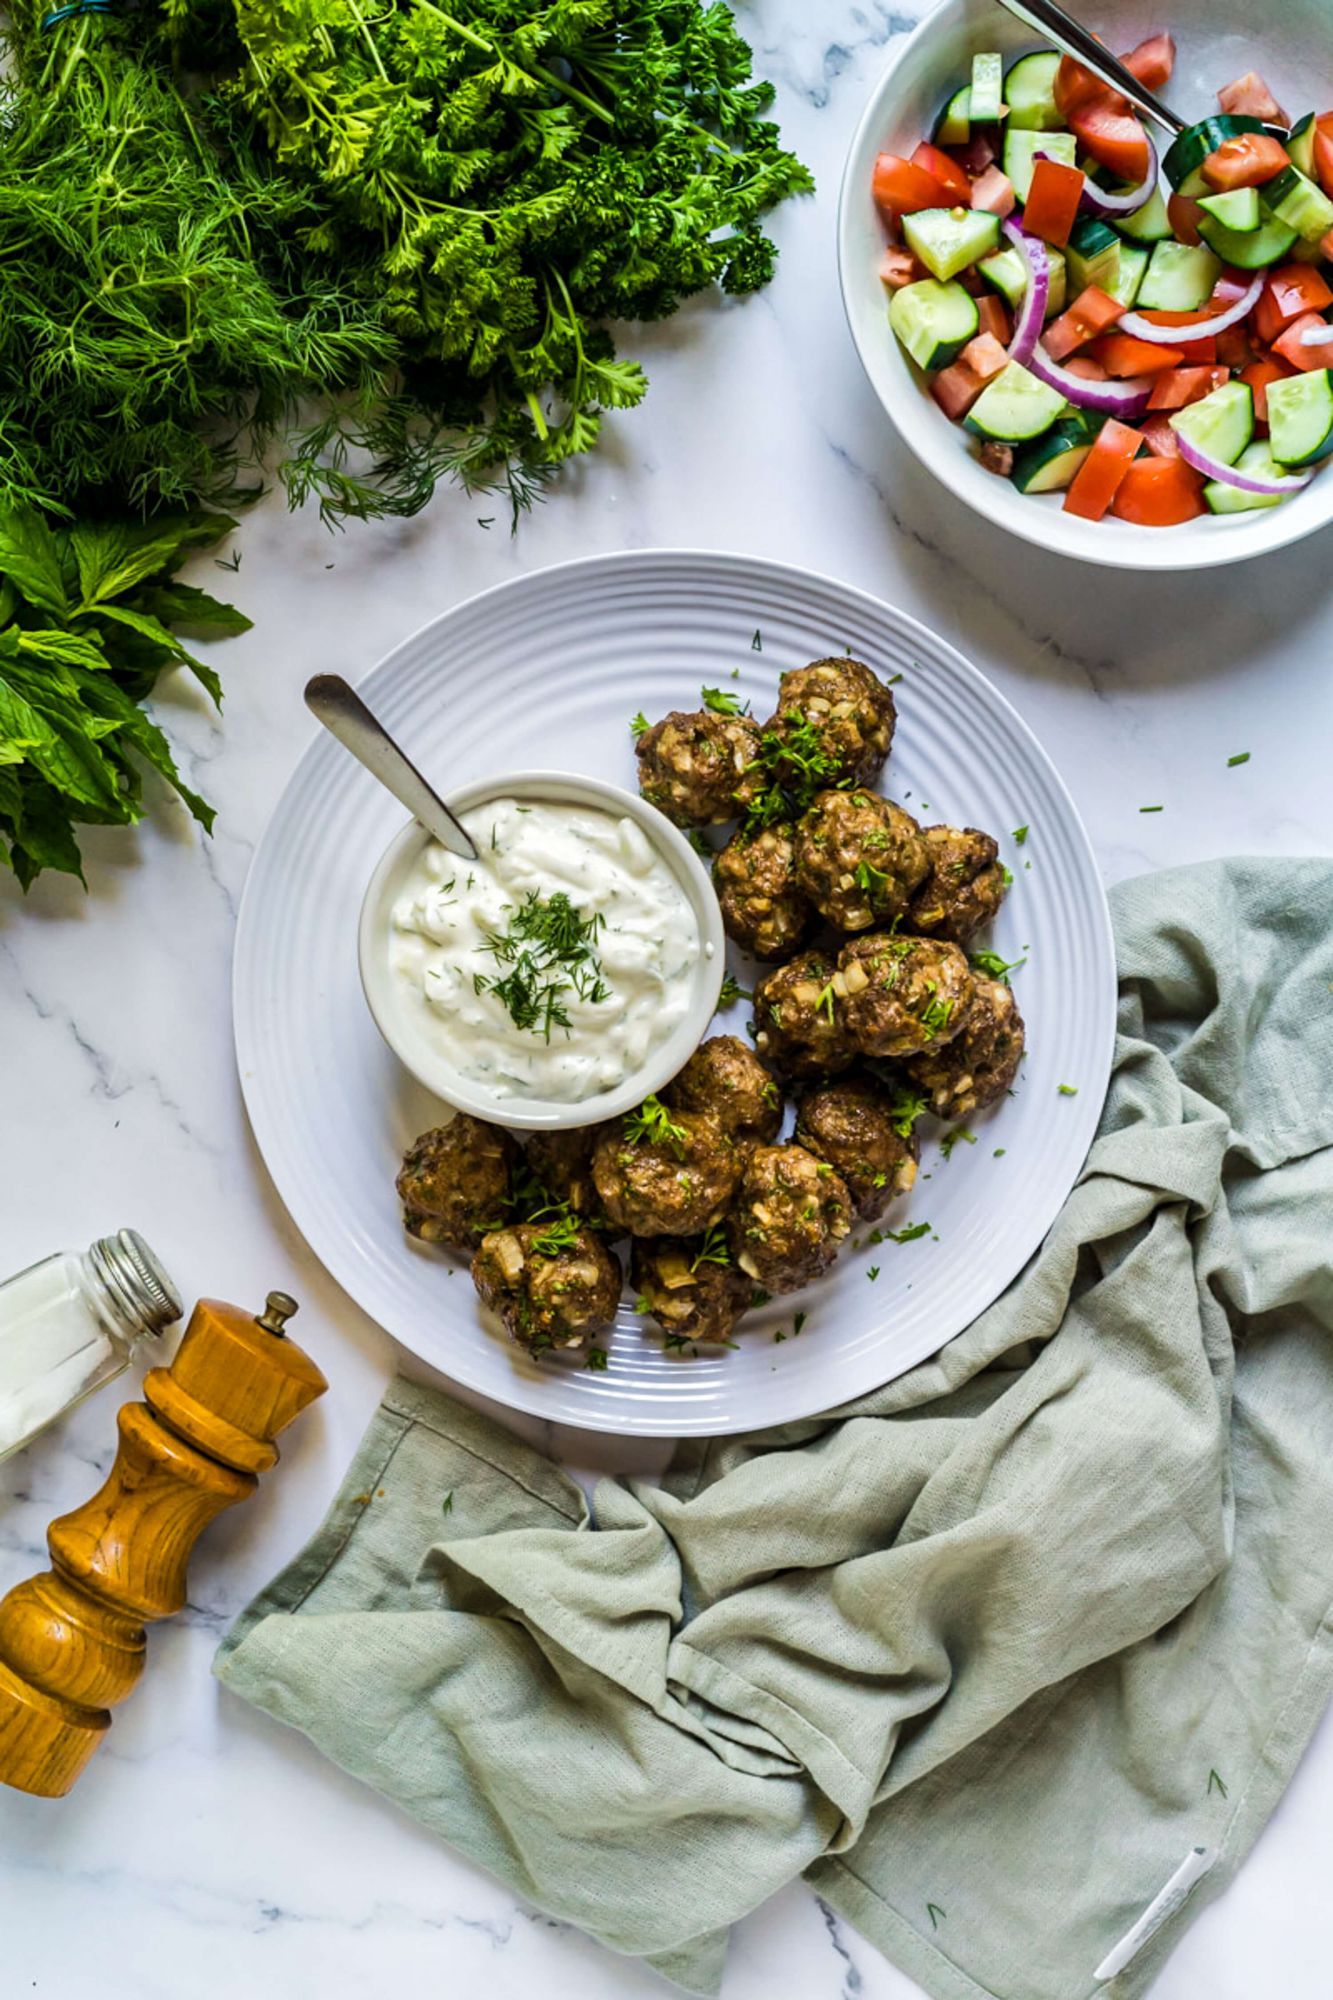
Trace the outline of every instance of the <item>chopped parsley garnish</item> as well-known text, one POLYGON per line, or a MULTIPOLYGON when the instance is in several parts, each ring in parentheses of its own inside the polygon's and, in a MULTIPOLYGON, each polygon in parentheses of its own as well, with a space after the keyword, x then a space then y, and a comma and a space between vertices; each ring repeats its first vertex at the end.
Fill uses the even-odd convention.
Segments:
POLYGON ((1023 957, 1016 961, 1004 961, 1000 955, 991 949, 971 953, 970 962, 974 970, 994 979, 1008 983, 1008 975, 1027 963, 1027 958, 1023 957))
POLYGON ((1159 804, 1157 805, 1146 805, 1139 808, 1141 814, 1161 813, 1165 808, 1159 804))
POLYGON ((1235 754, 1228 758, 1227 762, 1228 768, 1233 768, 1247 763, 1250 759, 1251 753, 1247 752, 1235 754))
POLYGON ((753 992, 740 986, 732 973, 728 971, 724 975, 719 994, 719 1007, 724 1008, 731 1006, 739 1000, 753 998, 753 992))
POLYGON ((957 1126, 948 1131, 941 1140, 941 1153, 946 1160, 950 1158, 957 1144, 962 1143, 973 1145, 977 1143, 977 1135, 965 1127, 957 1126))
POLYGON ((554 1028, 571 1026, 564 997, 572 993, 583 1001, 597 1005, 611 997, 594 946, 605 920, 598 914, 583 918, 563 890, 545 899, 532 890, 513 913, 506 933, 486 933, 481 949, 510 969, 502 976, 473 975, 476 993, 494 992, 520 1031, 540 1033, 548 1043, 554 1028))
POLYGON ((609 1359, 607 1350, 597 1345, 589 1346, 586 1357, 585 1365, 587 1369, 595 1372, 607 1370, 609 1359))
POLYGON ((701 1264, 709 1263, 725 1266, 731 1263, 725 1229, 719 1224, 709 1228, 690 1264, 691 1273, 697 1272, 701 1264))
POLYGON ((637 1110, 626 1115, 623 1120, 624 1137, 630 1142, 668 1145, 682 1157, 688 1135, 686 1128, 673 1122, 669 1110, 656 1095, 649 1095, 637 1110))
POLYGON ((651 725, 641 710, 631 720, 629 726, 631 733, 636 740, 648 731, 651 725))
POLYGON ((1002 865, 1002 878, 1004 886, 1006 890, 1012 887, 1015 878, 1012 872, 1007 865, 1002 865))
POLYGON ((780 730, 769 726, 761 734, 758 754, 750 768, 763 774, 765 781, 747 809, 744 826, 750 835, 776 823, 801 817, 821 790, 847 787, 838 760, 825 749, 821 730, 794 709, 782 713, 780 730))
POLYGON ((1029 825, 1025 824, 1013 830, 1011 836, 1016 845, 1022 846, 1026 843, 1030 830, 1029 825))
POLYGON ((716 859, 717 851, 710 843, 702 831, 697 828, 686 829, 686 838, 695 852, 710 863, 716 859))
POLYGON ((931 1226, 927 1221, 917 1224, 909 1225, 898 1231, 884 1231, 881 1240, 890 1241, 900 1245, 916 1241, 931 1234, 931 1226))
POLYGON ((702 687, 701 693, 704 709, 726 716, 737 716, 749 713, 750 705, 747 701, 743 706, 735 694, 715 688, 702 687))
POLYGON ((566 1207, 562 1212, 555 1215, 531 1240, 530 1248, 538 1254, 550 1258, 575 1245, 580 1233, 580 1226, 577 1216, 566 1207))
POLYGON ((855 885, 863 890, 872 899, 881 895, 890 878, 888 872, 877 869, 863 856, 858 862, 854 875, 855 885))
POLYGON ((993 1158, 999 1159, 1005 1156, 1006 1150, 1005 1148, 996 1148, 993 1153, 993 1158))
POLYGON ((799 1336, 806 1324, 808 1315, 803 1311, 797 1311, 794 1316, 793 1323, 793 1336, 799 1336))
POLYGON ((1072 1086, 1062 1083, 1058 1087, 1058 1094, 1068 1097, 1074 1097, 1078 1095, 1078 1087, 1072 1086))
POLYGON ((933 996, 920 1015, 920 1024, 928 1039, 933 1040, 947 1026, 953 1011, 953 1000, 938 998, 933 983, 927 982, 927 989, 933 996))

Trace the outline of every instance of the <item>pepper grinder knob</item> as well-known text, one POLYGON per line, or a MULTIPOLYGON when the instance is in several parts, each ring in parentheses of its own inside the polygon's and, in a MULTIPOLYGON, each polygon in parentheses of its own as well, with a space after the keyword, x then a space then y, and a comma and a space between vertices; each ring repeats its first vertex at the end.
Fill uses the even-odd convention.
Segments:
POLYGON ((144 1400, 120 1408, 118 1456, 100 1493, 51 1524, 47 1537, 52 1568, 17 1584, 0 1603, 0 1782, 42 1797, 68 1793, 111 1724, 109 1709, 129 1694, 143 1670, 147 1623, 174 1615, 187 1601, 187 1563, 200 1532, 222 1511, 249 1497, 278 1457, 276 1438, 328 1385, 321 1371, 283 1330, 298 1305, 288 1294, 273 1292, 262 1316, 213 1299, 198 1302, 173 1362, 145 1377, 144 1400))

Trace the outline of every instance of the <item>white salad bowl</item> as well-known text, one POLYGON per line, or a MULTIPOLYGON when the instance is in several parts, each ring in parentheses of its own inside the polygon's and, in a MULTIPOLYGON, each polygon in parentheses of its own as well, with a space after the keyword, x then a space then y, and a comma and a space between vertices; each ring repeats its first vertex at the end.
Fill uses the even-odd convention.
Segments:
POLYGON ((506 798, 586 807, 636 822, 684 891, 698 926, 700 946, 688 1009, 670 1036, 655 1049, 642 1067, 613 1089, 577 1102, 498 1096, 462 1076, 442 1061, 412 1013, 401 1007, 388 961, 394 909, 417 862, 434 837, 415 820, 397 834, 374 869, 362 903, 357 934, 361 986, 375 1023, 388 1046, 423 1086, 454 1109, 520 1132, 579 1128, 623 1115, 666 1085, 698 1047, 717 1008, 725 966, 725 941, 720 910, 707 869, 688 841, 652 804, 609 783, 561 772, 528 770, 510 772, 450 790, 449 806, 460 815, 495 799, 506 798))
MULTIPOLYGON (((940 411, 888 326, 887 294, 877 273, 886 233, 870 192, 875 157, 882 149, 905 155, 930 134, 942 106, 966 78, 974 53, 996 49, 1008 63, 1021 52, 1048 44, 992 0, 942 0, 896 53, 873 92, 851 144, 842 185, 838 226, 839 275, 852 336, 873 388, 907 445, 947 488, 983 517, 1038 546, 1093 563, 1128 569, 1174 571, 1228 564, 1292 544, 1333 520, 1333 461, 1317 472, 1307 488, 1272 509, 1219 517, 1206 516, 1167 530, 1145 528, 1110 517, 1094 523, 1062 511, 1063 495, 1027 496, 980 464, 977 443, 940 411)), ((1179 58, 1164 98, 1187 120, 1217 111, 1216 90, 1252 67, 1263 74, 1292 118, 1333 105, 1333 52, 1329 41, 1327 0, 1285 0, 1284 6, 1257 10, 1249 0, 1126 0, 1110 5, 1078 6, 1079 17, 1120 53, 1161 28, 1176 35, 1179 58)))

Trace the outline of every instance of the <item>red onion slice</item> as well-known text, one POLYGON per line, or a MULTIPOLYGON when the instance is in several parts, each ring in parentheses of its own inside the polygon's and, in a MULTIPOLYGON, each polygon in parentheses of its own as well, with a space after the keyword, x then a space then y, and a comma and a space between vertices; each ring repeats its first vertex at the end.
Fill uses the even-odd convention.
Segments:
POLYGON ((1008 351, 1012 360, 1028 366, 1044 326, 1050 286, 1049 265, 1044 244, 1030 236, 1011 218, 1003 222, 1004 233, 1018 251, 1026 267, 1028 283, 1022 303, 1017 312, 1013 334, 1008 351))
POLYGON ((1258 302, 1264 288, 1265 276, 1261 274, 1247 284, 1241 296, 1214 317, 1180 326, 1161 326, 1132 311, 1126 313, 1119 322, 1119 330, 1144 341, 1169 346, 1181 341, 1191 342, 1215 335, 1238 323, 1250 313, 1258 302))
POLYGON ((1110 193, 1100 188, 1090 177, 1086 177, 1079 204, 1085 211, 1115 217, 1125 217, 1137 212, 1147 205, 1159 186, 1159 167, 1157 151, 1150 136, 1146 135, 1148 151, 1148 168, 1143 181, 1136 186, 1116 193, 1110 193))
POLYGON ((1035 376, 1064 395, 1071 404, 1093 412, 1132 421, 1146 414, 1153 387, 1154 377, 1097 381, 1071 373, 1053 361, 1037 343, 1026 365, 1035 376))
POLYGON ((1208 479, 1258 496, 1271 497, 1285 496, 1301 490, 1311 481, 1312 473, 1274 478, 1264 478, 1245 472, 1212 457, 1198 448, 1183 434, 1177 431, 1181 457, 1194 469, 1208 479))

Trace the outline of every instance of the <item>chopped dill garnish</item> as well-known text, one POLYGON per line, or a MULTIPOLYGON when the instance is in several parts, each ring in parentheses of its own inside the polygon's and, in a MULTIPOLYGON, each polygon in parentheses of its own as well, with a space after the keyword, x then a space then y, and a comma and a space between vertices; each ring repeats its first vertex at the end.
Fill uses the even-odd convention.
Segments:
POLYGON ((530 1248, 542 1257, 553 1258, 562 1251, 573 1247, 577 1241, 580 1233, 580 1223, 573 1211, 565 1207, 563 1211, 553 1216, 531 1240, 530 1248))
POLYGON ((564 997, 571 993, 594 1006, 611 997, 594 946, 605 920, 598 913, 584 919, 562 890, 545 900, 532 890, 513 913, 506 933, 487 932, 481 948, 509 970, 502 976, 473 975, 476 993, 494 992, 520 1031, 540 1033, 548 1043, 554 1028, 569 1028, 571 1024, 564 997))
POLYGON ((1251 753, 1243 752, 1230 756, 1227 761, 1227 768, 1233 768, 1250 762, 1251 753))
POLYGON ((719 1224, 709 1228, 690 1264, 691 1273, 696 1272, 702 1264, 709 1263, 725 1266, 731 1263, 725 1228, 719 1224))
POLYGON ((977 1135, 964 1126, 957 1126, 948 1131, 941 1140, 940 1145, 942 1155, 946 1160, 950 1158, 957 1144, 962 1143, 974 1146, 977 1142, 977 1135))
POLYGON ((970 962, 973 969, 993 979, 1009 983, 1008 975, 1027 963, 1027 958, 1023 957, 1016 961, 1006 961, 996 952, 990 949, 971 953, 970 962))
POLYGON ((701 687, 701 696, 704 708, 709 711, 725 716, 735 716, 746 715, 751 711, 748 700, 743 706, 735 694, 715 688, 701 687))
POLYGON ((643 712, 639 711, 631 720, 629 724, 630 732, 636 740, 648 731, 651 726, 643 712))
POLYGON ((1058 1087, 1058 1094, 1068 1097, 1074 1097, 1078 1095, 1078 1087, 1072 1086, 1062 1083, 1058 1087))
POLYGON ((607 1370, 609 1359, 607 1350, 597 1345, 593 1345, 588 1348, 584 1367, 595 1372, 607 1370))
POLYGON ((931 1234, 931 1225, 925 1221, 919 1224, 909 1225, 900 1230, 883 1232, 882 1240, 893 1242, 900 1245, 919 1240, 931 1234))
POLYGON ((723 1009, 734 1004, 739 1000, 753 998, 753 990, 742 988, 732 973, 728 971, 724 975, 719 994, 718 1006, 723 1009))
POLYGON ((927 982, 927 990, 933 995, 919 1017, 921 1026, 928 1040, 934 1040, 948 1024, 953 1011, 953 1000, 938 998, 933 982, 927 982))

